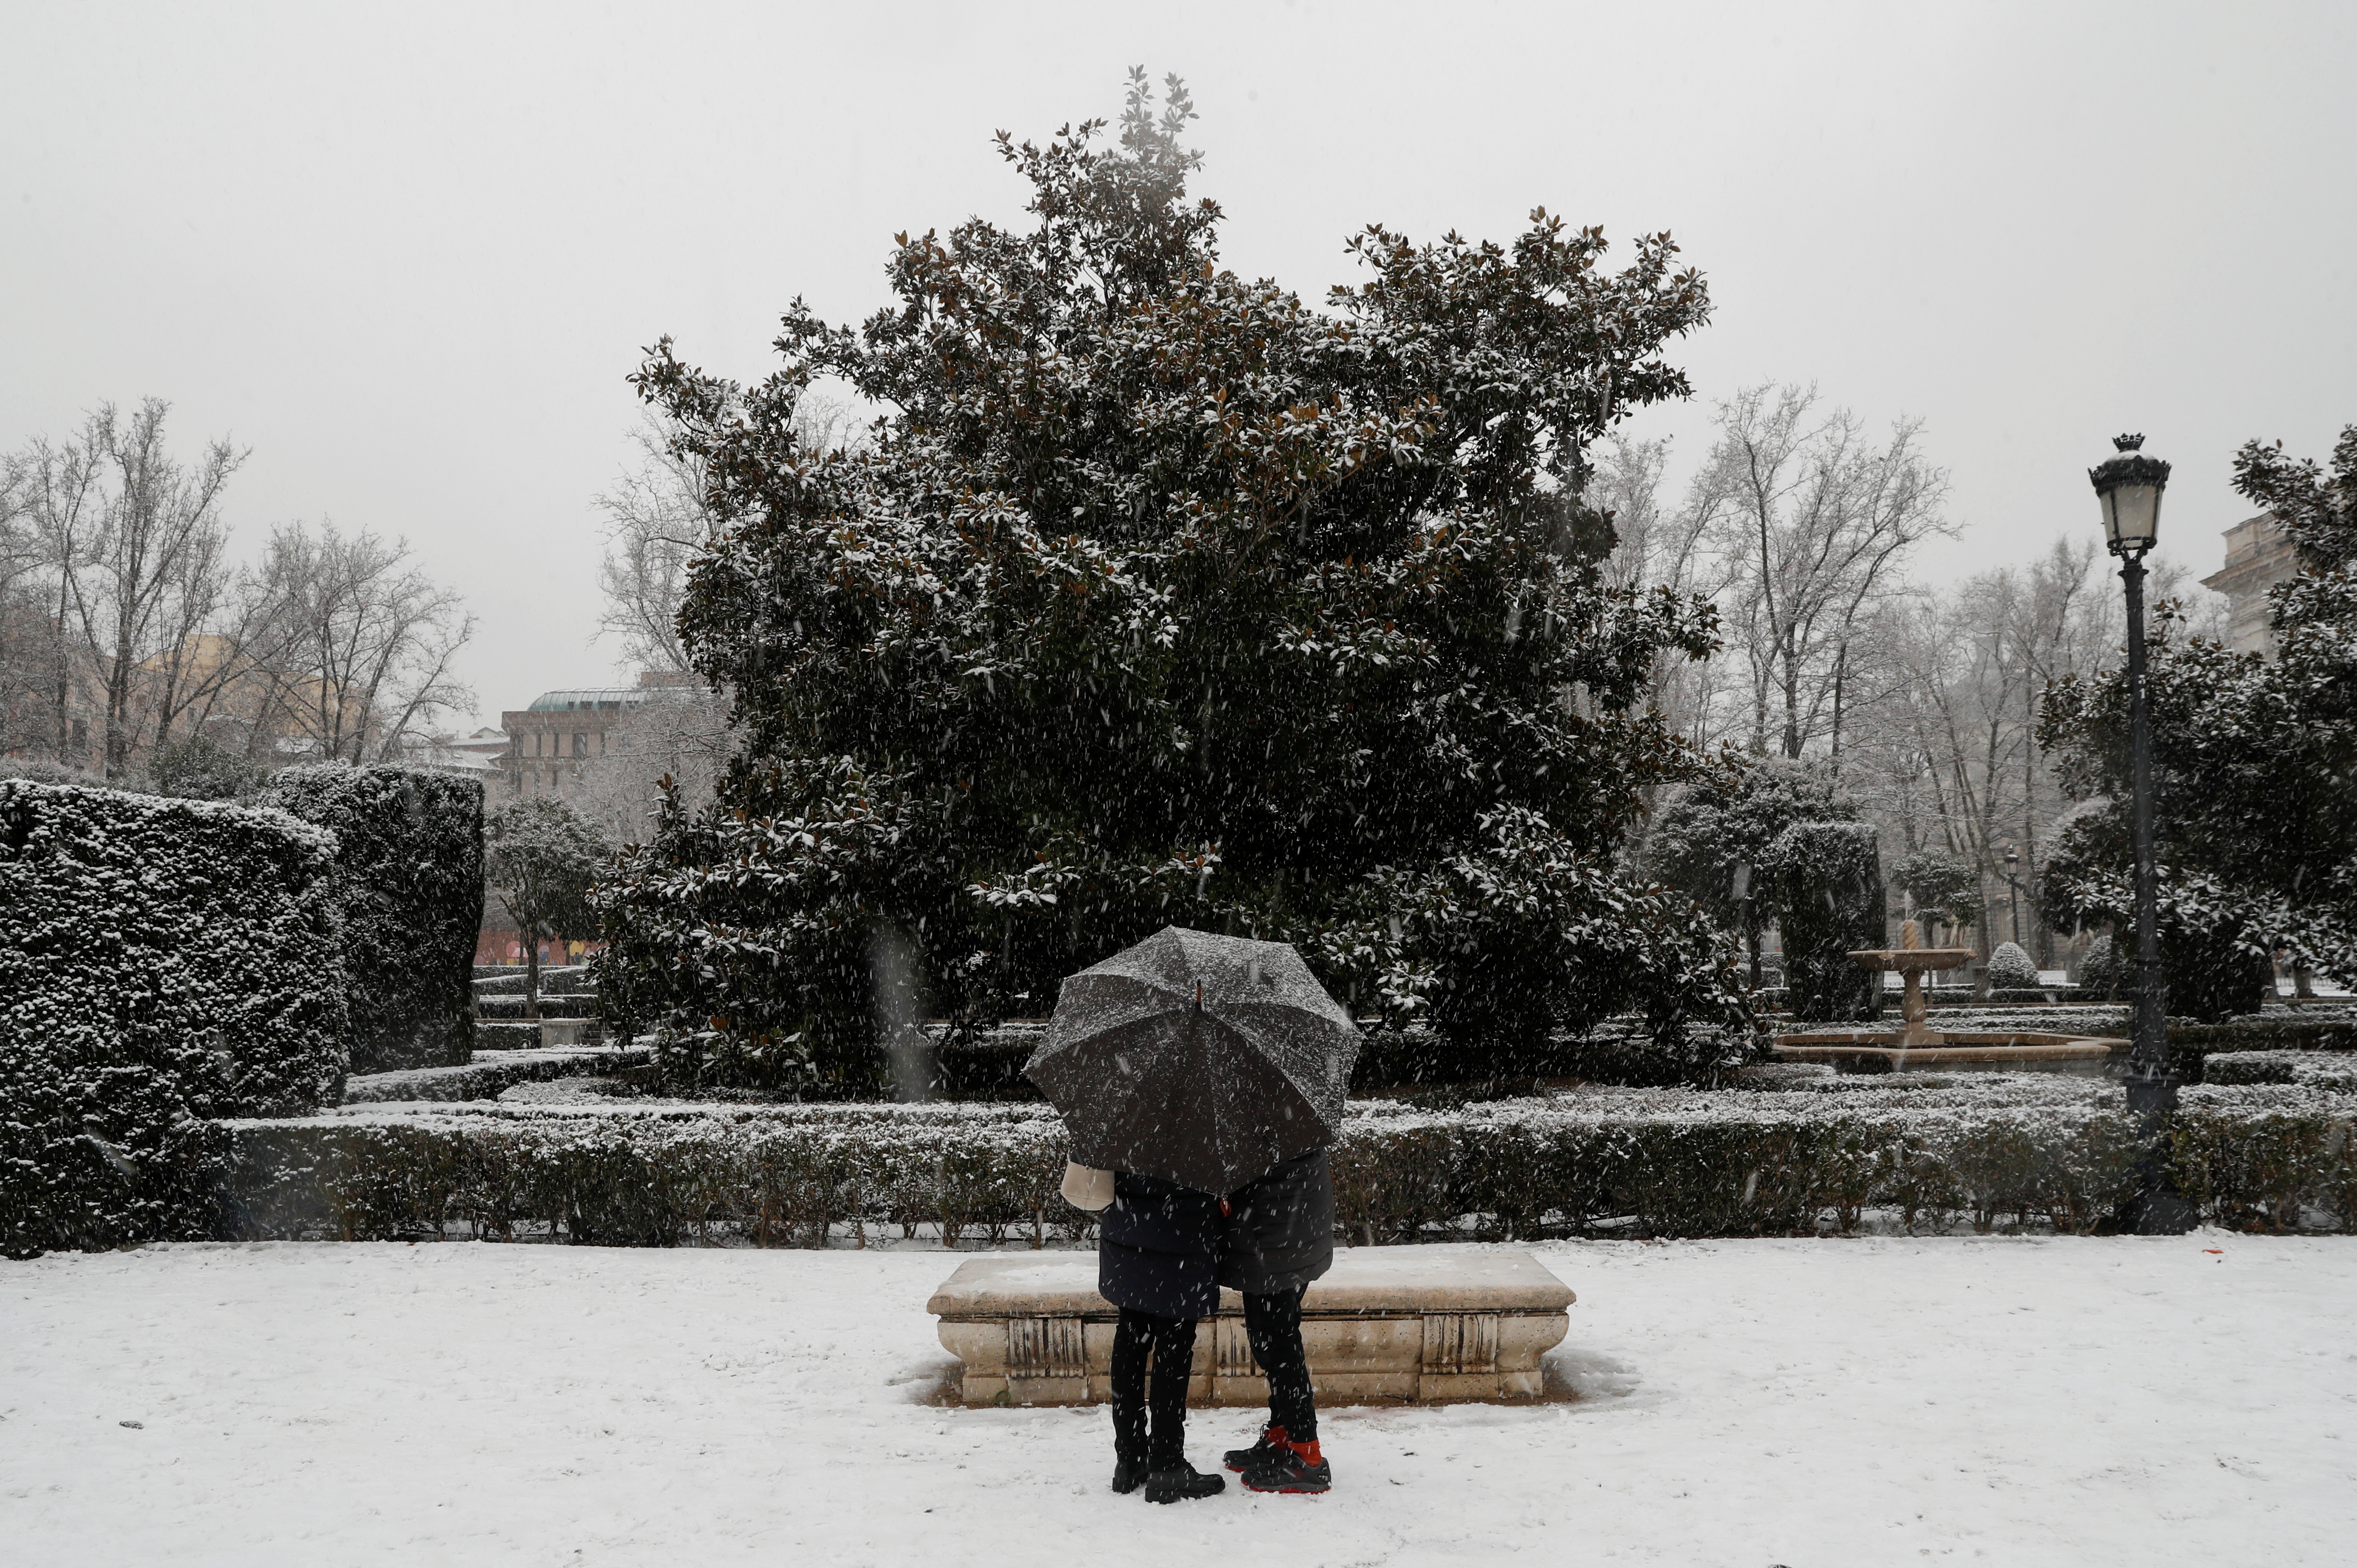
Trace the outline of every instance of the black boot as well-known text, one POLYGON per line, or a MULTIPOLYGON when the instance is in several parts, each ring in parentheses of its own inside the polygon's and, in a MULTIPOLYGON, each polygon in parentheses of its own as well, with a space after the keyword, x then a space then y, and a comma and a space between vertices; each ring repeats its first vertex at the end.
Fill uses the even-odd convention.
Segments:
POLYGON ((1126 1495, 1135 1492, 1146 1483, 1148 1473, 1147 1466, 1142 1456, 1118 1454, 1111 1488, 1117 1494, 1126 1495))
POLYGON ((1158 1504, 1168 1504, 1210 1497, 1225 1490, 1225 1478, 1215 1473, 1200 1473, 1182 1461, 1177 1466, 1155 1471, 1146 1479, 1145 1488, 1146 1500, 1158 1504))
POLYGON ((1273 1458, 1286 1438, 1283 1426, 1272 1424, 1264 1428, 1256 1441, 1251 1447, 1227 1451, 1223 1456, 1224 1467, 1229 1471, 1242 1473, 1273 1458))
POLYGON ((1249 1490, 1266 1493, 1324 1493, 1331 1485, 1330 1468, 1317 1443, 1297 1444, 1289 1442, 1281 1445, 1268 1460, 1244 1472, 1242 1484, 1249 1490))

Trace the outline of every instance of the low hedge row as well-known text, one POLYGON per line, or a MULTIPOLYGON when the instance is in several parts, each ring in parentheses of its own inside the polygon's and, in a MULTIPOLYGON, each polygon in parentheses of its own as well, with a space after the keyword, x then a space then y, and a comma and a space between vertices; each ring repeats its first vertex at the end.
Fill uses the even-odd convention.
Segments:
MULTIPOLYGON (((370 1240, 436 1232, 459 1222, 490 1238, 547 1225, 581 1242, 666 1245, 733 1232, 760 1244, 818 1245, 837 1226, 866 1233, 934 1225, 944 1240, 1084 1238, 1092 1221, 1056 1197, 1068 1146, 1060 1122, 1019 1106, 793 1107, 560 1114, 519 1112, 230 1122, 237 1235, 370 1240)), ((1909 1230, 2039 1224, 2078 1234, 2098 1230, 2131 1192, 2139 1144, 2135 1122, 2109 1103, 2034 1103, 1970 1111, 1921 1090, 1910 1107, 1857 1095, 1712 1095, 1651 1111, 1507 1101, 1446 1113, 1361 1108, 1333 1151, 1340 1229, 1354 1242, 1612 1231, 1669 1237, 1776 1235, 1852 1230, 1867 1208, 1893 1210, 1909 1230)), ((2212 1221, 2243 1229, 2357 1228, 2357 1151, 2350 1148, 2348 1100, 2274 1090, 2240 1102, 2220 1090, 2178 1115, 2170 1137, 2176 1179, 2212 1221)))
POLYGON ((491 1101, 506 1089, 523 1083, 618 1072, 647 1066, 651 1053, 642 1049, 577 1047, 540 1049, 486 1050, 464 1066, 416 1069, 353 1077, 346 1081, 343 1101, 345 1104, 491 1101))
MULTIPOLYGON (((475 965, 473 972, 473 989, 479 997, 512 995, 520 997, 525 991, 528 975, 523 966, 494 965, 475 965)), ((595 994, 590 967, 585 965, 544 966, 540 972, 540 992, 544 1003, 551 994, 595 994)))
POLYGON ((2357 1055, 2319 1050, 2275 1049, 2213 1053, 2203 1059, 2204 1082, 2213 1085, 2303 1085, 2340 1093, 2357 1093, 2357 1055))
MULTIPOLYGON (((599 1017, 598 1001, 594 993, 543 994, 538 1001, 540 1018, 566 1019, 588 1019, 599 1017)), ((525 1022, 525 997, 519 993, 479 995, 475 1003, 478 1018, 483 1022, 525 1022)))

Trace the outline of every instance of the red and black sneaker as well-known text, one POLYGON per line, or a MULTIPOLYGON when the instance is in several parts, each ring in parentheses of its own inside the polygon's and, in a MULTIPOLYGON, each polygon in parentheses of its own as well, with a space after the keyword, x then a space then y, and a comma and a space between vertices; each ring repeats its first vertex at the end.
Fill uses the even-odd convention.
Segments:
POLYGON ((1267 1459, 1243 1472, 1243 1487, 1254 1492, 1316 1494, 1329 1490, 1331 1484, 1330 1467, 1322 1456, 1318 1441, 1304 1443, 1286 1442, 1267 1459))
POLYGON ((1225 1468, 1232 1472, 1243 1473, 1272 1458, 1286 1444, 1286 1435, 1284 1426, 1272 1424, 1264 1428, 1254 1444, 1248 1448, 1227 1451, 1222 1457, 1225 1468))

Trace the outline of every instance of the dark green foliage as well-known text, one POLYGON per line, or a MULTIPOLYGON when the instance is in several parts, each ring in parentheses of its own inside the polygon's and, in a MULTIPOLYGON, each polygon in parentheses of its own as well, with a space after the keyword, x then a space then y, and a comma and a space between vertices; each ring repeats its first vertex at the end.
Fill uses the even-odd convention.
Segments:
POLYGON ((1795 1018, 1816 1022, 1849 1022, 1874 1018, 1881 1011, 1881 975, 1846 956, 1852 951, 1887 946, 1887 897, 1879 865, 1875 827, 1862 822, 1803 822, 1787 828, 1770 847, 1766 860, 1776 878, 1791 1008, 1795 1018))
MULTIPOLYGON (((2357 983, 2357 424, 2342 432, 2330 472, 2251 442, 2235 456, 2236 489, 2270 510, 2297 544, 2303 575, 2269 595, 2278 657, 2272 661, 2186 636, 2166 613, 2156 618, 2147 643, 2161 900, 2162 956, 2171 1013, 2214 1018, 2248 1006, 2262 992, 2270 952, 2280 946, 2301 967, 2357 983)), ((2132 930, 2124 676, 2061 681, 2049 691, 2040 724, 2040 742, 2056 754, 2073 793, 2097 803, 2074 820, 2041 885, 2050 922, 2109 919, 2122 934, 2132 930)))
POLYGON ((1942 924, 1957 932, 1976 924, 1982 914, 1979 879, 1974 868, 1953 856, 1935 850, 1921 849, 1905 855, 1890 868, 1889 884, 1907 895, 1916 918, 1923 923, 1921 946, 1945 945, 1936 939, 1936 927, 1942 924))
MULTIPOLYGON (((505 1116, 234 1123, 234 1186, 245 1236, 382 1240, 468 1227, 479 1237, 559 1233, 576 1242, 658 1246, 743 1238, 763 1245, 822 1245, 833 1226, 864 1236, 931 1226, 950 1243, 1085 1237, 1092 1221, 1056 1197, 1069 1144, 1060 1121, 1030 1106, 771 1107, 730 1117, 505 1116)), ((1525 1100, 1440 1112, 1405 1111, 1353 1114, 1332 1152, 1340 1238, 1354 1243, 1511 1238, 1588 1231, 1672 1237, 1802 1235, 1853 1229, 1869 1208, 1892 1212, 1910 1231, 2023 1227, 2082 1235, 2104 1229, 2134 1188, 2142 1123, 2116 1109, 1829 1110, 1810 1095, 1757 1094, 1709 1108, 1569 1112, 1525 1100)), ((2357 1231, 2357 1149, 2345 1135, 2345 1102, 2319 1095, 2308 1110, 2190 1108, 2170 1124, 2172 1175, 2211 1222, 2268 1230, 2317 1222, 2357 1231)))
POLYGON ((595 879, 613 849, 587 820, 564 800, 554 797, 533 797, 510 801, 483 822, 484 876, 499 895, 522 938, 525 953, 525 1015, 539 1018, 539 942, 549 939, 582 940, 597 934, 599 918, 591 899, 595 879))
POLYGON ((264 769, 241 751, 231 749, 201 733, 161 748, 150 766, 150 779, 156 793, 174 797, 208 800, 231 800, 253 793, 264 781, 264 769))
MULTIPOLYGON (((2277 901, 2215 875, 2177 868, 2164 861, 2158 891, 2158 944, 2168 1015, 2215 1022, 2259 1010, 2272 990, 2274 934, 2296 918, 2277 901)), ((2104 919, 2115 922, 2114 952, 2120 954, 2115 993, 2125 997, 2132 992, 2134 948, 2131 856, 2122 803, 2107 802, 2104 808, 2074 814, 2057 840, 2040 886, 2050 921, 2104 919)))
POLYGON ((1760 940, 1765 926, 1781 916, 1778 881, 1771 874, 1771 847, 1787 829, 1799 822, 1851 820, 1857 810, 1817 765, 1778 757, 1733 758, 1670 795, 1647 831, 1643 854, 1648 872, 1690 897, 1722 925, 1741 931, 1753 960, 1755 979, 1768 981, 1760 971, 1760 940), (1735 896, 1739 881, 1745 896, 1735 896))
POLYGON ((364 1073, 466 1063, 473 1049, 472 965, 484 908, 483 787, 473 778, 398 768, 331 765, 284 769, 271 776, 258 800, 336 833, 344 967, 352 1030, 352 1071, 364 1073))
POLYGON ((23 1257, 49 1248, 93 1248, 211 1230, 220 1150, 203 1118, 306 1112, 335 1099, 349 1060, 330 837, 277 812, 0 779, 0 1254, 23 1257))
POLYGON ((2124 997, 2126 971, 2116 942, 2109 934, 2093 939, 2080 965, 2079 984, 2083 995, 2089 1000, 2113 1000, 2124 997))
POLYGON ((885 932, 910 946, 936 1007, 968 1022, 1048 1013, 1058 980, 1170 922, 1296 941, 1338 996, 1438 1026, 1469 1063, 1523 1031, 1645 998, 1662 1029, 1740 1015, 1704 919, 1623 877, 1615 857, 1650 789, 1696 775, 1700 762, 1641 702, 1655 657, 1709 650, 1707 607, 1602 583, 1609 522, 1580 504, 1587 445, 1628 410, 1687 392, 1662 349, 1705 318, 1706 292, 1664 235, 1641 239, 1626 272, 1603 270, 1604 239, 1542 214, 1511 245, 1415 244, 1377 227, 1351 243, 1368 275, 1319 307, 1218 267, 1215 205, 1187 200, 1184 91, 1157 116, 1141 81, 1109 149, 1092 123, 1046 146, 1001 145, 1032 189, 1032 226, 905 237, 889 264, 898 304, 855 332, 792 307, 772 379, 744 391, 654 353, 637 380, 713 478, 708 501, 725 531, 694 569, 680 621, 699 673, 735 695, 744 753, 701 818, 671 814, 601 895, 608 946, 601 984, 618 1012, 654 1027, 684 1076, 843 1093, 875 1080, 869 949, 885 932), (795 437, 795 400, 820 375, 842 376, 888 411, 861 451, 812 454, 795 437))

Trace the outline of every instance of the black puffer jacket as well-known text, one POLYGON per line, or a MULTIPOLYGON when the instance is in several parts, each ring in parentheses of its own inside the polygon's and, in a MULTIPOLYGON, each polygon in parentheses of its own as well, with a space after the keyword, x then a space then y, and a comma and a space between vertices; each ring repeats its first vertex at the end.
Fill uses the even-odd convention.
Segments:
POLYGON ((1297 1157, 1230 1196, 1217 1283, 1247 1294, 1270 1294, 1302 1287, 1326 1273, 1332 1262, 1336 1206, 1328 1153, 1322 1149, 1297 1157))
POLYGON ((1101 1293, 1112 1305, 1167 1318, 1192 1319, 1211 1315, 1218 1304, 1217 1266, 1222 1230, 1222 1200, 1159 1177, 1117 1172, 1113 1203, 1102 1211, 1099 1251, 1101 1293))

